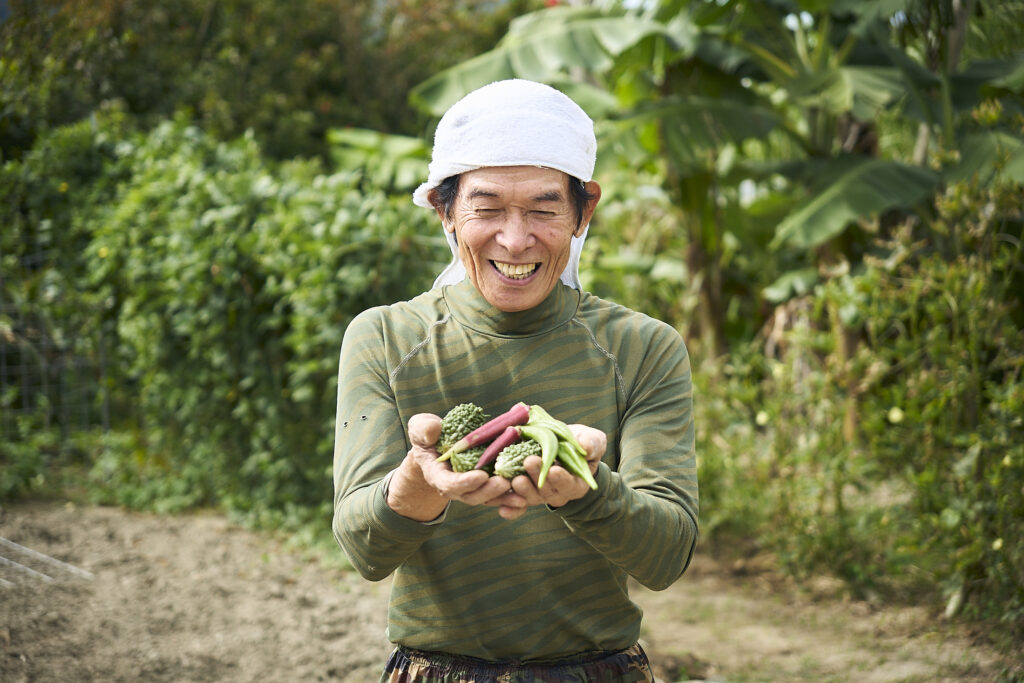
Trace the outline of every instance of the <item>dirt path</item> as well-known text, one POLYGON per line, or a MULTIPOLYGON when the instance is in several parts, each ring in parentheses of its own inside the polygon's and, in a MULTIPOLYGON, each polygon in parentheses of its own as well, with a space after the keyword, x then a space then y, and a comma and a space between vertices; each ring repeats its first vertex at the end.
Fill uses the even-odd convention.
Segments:
MULTIPOLYGON (((0 536, 91 573, 91 579, 0 544, 0 564, 0 681, 261 681, 375 681, 390 647, 384 636, 387 583, 373 584, 269 537, 240 529, 213 515, 161 517, 113 509, 49 503, 0 507, 0 536), (13 560, 53 579, 49 581, 8 564, 13 560)), ((706 557, 698 557, 688 575, 666 592, 634 591, 647 613, 644 642, 663 680, 770 681, 994 681, 1007 666, 993 651, 972 643, 966 634, 938 623, 924 609, 870 609, 865 604, 778 591, 758 577, 730 575, 706 557)), ((817 593, 833 593, 833 585, 823 582, 817 593)))

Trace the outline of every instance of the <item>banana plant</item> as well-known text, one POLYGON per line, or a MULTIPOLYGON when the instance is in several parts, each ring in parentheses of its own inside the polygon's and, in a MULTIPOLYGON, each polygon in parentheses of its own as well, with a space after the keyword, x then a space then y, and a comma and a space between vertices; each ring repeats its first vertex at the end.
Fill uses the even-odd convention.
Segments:
MULTIPOLYGON (((648 36, 660 35, 684 49, 694 36, 692 26, 681 17, 676 22, 662 23, 640 12, 611 11, 590 7, 556 6, 517 17, 511 22, 507 34, 494 49, 443 71, 413 88, 410 93, 410 102, 428 112, 440 115, 465 94, 492 81, 513 78, 523 78, 547 82, 559 82, 571 91, 572 83, 583 79, 571 77, 572 73, 600 74, 611 69, 622 54, 648 36)), ((582 107, 588 103, 584 94, 582 107)))
MULTIPOLYGON (((852 3, 846 0, 721 0, 715 3, 678 1, 639 4, 640 8, 555 7, 519 17, 496 48, 436 75, 413 90, 412 102, 437 115, 467 91, 497 78, 522 77, 548 82, 578 97, 598 123, 600 148, 630 155, 610 162, 621 167, 654 166, 663 170, 663 185, 679 211, 685 238, 685 269, 702 290, 696 318, 712 353, 723 350, 722 315, 729 285, 723 273, 730 239, 763 251, 764 268, 756 269, 762 294, 778 304, 794 294, 793 283, 808 285, 808 269, 842 257, 853 227, 895 210, 910 213, 925 205, 947 177, 930 167, 879 154, 877 119, 890 109, 919 113, 931 130, 948 130, 957 112, 955 101, 979 83, 936 74, 915 60, 910 49, 896 44, 893 26, 911 16, 921 0, 888 0, 883 3, 852 3), (773 205, 774 230, 764 243, 751 244, 747 229, 763 234, 758 217, 745 210, 742 187, 773 205)), ((964 158, 961 174, 990 167, 999 149, 999 173, 1015 175, 1021 166, 1018 132, 997 131, 964 158)), ((993 71, 991 80, 1005 91, 1020 87, 1020 71, 1008 67, 993 71)), ((923 4, 947 4, 952 0, 929 0, 923 4)))

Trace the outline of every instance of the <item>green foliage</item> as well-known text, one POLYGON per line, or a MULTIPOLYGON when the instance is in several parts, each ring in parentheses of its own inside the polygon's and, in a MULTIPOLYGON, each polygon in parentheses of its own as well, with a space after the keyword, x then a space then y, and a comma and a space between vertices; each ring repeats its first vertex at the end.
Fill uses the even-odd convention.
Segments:
POLYGON ((278 158, 325 153, 324 134, 331 127, 354 126, 408 134, 418 133, 425 123, 422 115, 405 105, 407 88, 438 70, 491 46, 514 15, 538 4, 527 0, 500 3, 454 0, 411 2, 404 0, 309 0, 293 4, 262 0, 183 0, 170 7, 139 0, 10 0, 10 16, 0 24, 0 148, 8 159, 28 150, 39 132, 84 118, 107 101, 118 100, 147 126, 185 109, 202 128, 224 140, 253 129, 266 153, 278 158))
POLYGON ((363 183, 369 187, 391 192, 412 191, 427 177, 430 149, 422 139, 404 136, 389 135, 370 130, 369 129, 333 129, 327 132, 331 160, 337 168, 360 171, 363 183))
MULTIPOLYGON (((59 441, 59 434, 54 430, 42 428, 37 414, 30 414, 17 419, 16 430, 0 446, 0 500, 23 496, 43 490, 48 483, 47 478, 54 460, 53 455, 59 441)), ((5 411, 9 409, 7 405, 3 405, 5 411)))
POLYGON ((444 241, 430 237, 429 212, 417 211, 405 196, 393 200, 380 191, 360 192, 349 174, 323 175, 315 162, 292 162, 276 167, 264 161, 252 136, 221 144, 186 123, 167 123, 122 149, 130 178, 120 186, 117 198, 97 220, 87 255, 91 265, 89 285, 108 304, 107 317, 116 332, 120 378, 136 388, 122 400, 133 404, 133 445, 142 451, 99 463, 94 473, 98 482, 121 479, 111 490, 119 497, 127 491, 132 503, 160 501, 166 507, 219 504, 241 511, 317 505, 330 498, 328 472, 332 447, 338 347, 347 322, 364 308, 401 299, 426 287, 435 268, 429 257, 444 241), (123 478, 135 471, 135 486, 123 478))
POLYGON ((1024 534, 1024 349, 1019 345, 1024 324, 1024 303, 1019 296, 1024 278, 1024 218, 1019 211, 1019 187, 984 188, 964 183, 948 189, 932 225, 902 229, 859 269, 818 286, 812 295, 794 299, 776 316, 777 328, 703 379, 701 464, 702 512, 706 527, 760 538, 797 575, 826 569, 838 573, 858 592, 944 591, 954 612, 961 603, 976 616, 1005 619, 1016 638, 1024 634, 1024 551, 1012 540, 1024 534), (844 355, 836 343, 834 315, 856 333, 854 352, 844 355))
MULTIPOLYGON (((96 119, 64 127, 43 135, 28 154, 0 165, 0 318, 0 345, 5 381, 0 399, 0 463, 3 470, 0 497, 36 491, 43 485, 52 485, 55 466, 76 462, 81 452, 72 443, 58 390, 67 380, 67 359, 100 356, 102 343, 95 295, 85 286, 89 265, 82 255, 90 240, 90 218, 100 204, 110 200, 119 175, 116 139, 129 130, 118 110, 100 112, 96 119)), ((71 379, 85 384, 77 388, 80 406, 90 424, 100 424, 98 397, 101 388, 86 373, 71 379)))
MULTIPOLYGON (((430 212, 414 207, 405 193, 393 197, 366 184, 357 170, 326 175, 316 161, 269 162, 252 135, 223 144, 184 120, 164 123, 147 134, 132 134, 117 115, 54 130, 21 160, 3 165, 5 208, 3 300, 21 315, 0 320, 4 339, 17 339, 24 354, 36 353, 42 340, 66 353, 93 358, 107 354, 106 387, 113 431, 104 439, 89 441, 71 460, 86 464, 96 499, 172 511, 196 505, 219 505, 263 522, 305 516, 328 505, 338 350, 345 325, 361 309, 402 299, 425 289, 449 253, 430 212)), ((7 433, 2 495, 17 495, 39 488, 53 465, 69 462, 51 422, 47 395, 36 397, 40 410, 25 415, 26 428, 7 433)), ((27 402, 13 383, 3 397, 5 409, 27 402)), ((9 361, 14 347, 4 346, 9 361)))
POLYGON ((465 94, 492 81, 519 77, 543 81, 573 68, 600 71, 611 67, 614 58, 644 37, 654 34, 672 35, 672 30, 658 23, 629 13, 604 11, 587 7, 555 7, 518 17, 510 23, 508 33, 494 49, 453 66, 415 86, 411 91, 411 98, 418 106, 439 116, 465 94))
POLYGON ((1024 534, 1024 351, 1020 344, 1024 310, 1019 293, 1024 282, 1019 185, 990 190, 962 184, 951 187, 940 201, 936 230, 954 254, 931 253, 905 234, 889 259, 871 270, 860 287, 869 294, 860 308, 869 349, 876 349, 874 356, 855 360, 863 368, 882 363, 877 380, 863 396, 865 447, 876 456, 878 468, 890 476, 903 475, 912 493, 913 532, 924 551, 946 559, 947 565, 935 564, 933 572, 951 595, 973 599, 974 609, 1004 615, 1019 636, 1024 630, 1024 549, 1009 540, 1024 534))

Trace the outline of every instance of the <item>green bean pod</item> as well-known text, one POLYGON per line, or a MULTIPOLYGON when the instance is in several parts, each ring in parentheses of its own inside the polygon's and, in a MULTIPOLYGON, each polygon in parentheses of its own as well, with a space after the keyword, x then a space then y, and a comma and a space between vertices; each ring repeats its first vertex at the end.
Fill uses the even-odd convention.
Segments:
POLYGON ((586 457, 586 452, 566 423, 552 416, 540 406, 535 404, 530 406, 529 411, 529 419, 526 425, 543 427, 549 429, 554 432, 560 441, 567 442, 572 449, 579 455, 585 459, 586 457))
POLYGON ((527 424, 518 428, 522 436, 538 442, 542 448, 542 466, 538 482, 538 488, 542 487, 546 478, 548 470, 557 457, 560 441, 555 432, 545 427, 527 424))
POLYGON ((598 486, 591 472, 586 459, 575 452, 571 445, 564 441, 559 441, 558 456, 558 460, 568 471, 584 480, 592 490, 596 490, 598 486))

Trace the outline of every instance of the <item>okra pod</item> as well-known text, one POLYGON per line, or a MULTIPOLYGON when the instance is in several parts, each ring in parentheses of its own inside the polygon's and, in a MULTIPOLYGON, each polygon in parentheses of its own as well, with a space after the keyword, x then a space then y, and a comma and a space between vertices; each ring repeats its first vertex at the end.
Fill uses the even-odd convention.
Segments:
POLYGON ((570 445, 563 441, 559 441, 558 459, 564 467, 574 475, 579 477, 585 481, 591 489, 596 490, 598 486, 590 470, 589 465, 584 457, 579 456, 570 445))
POLYGON ((537 484, 538 488, 542 487, 546 479, 547 472, 556 458, 559 448, 560 442, 559 438, 554 431, 545 427, 527 424, 519 428, 522 435, 540 443, 542 448, 542 465, 537 484))

